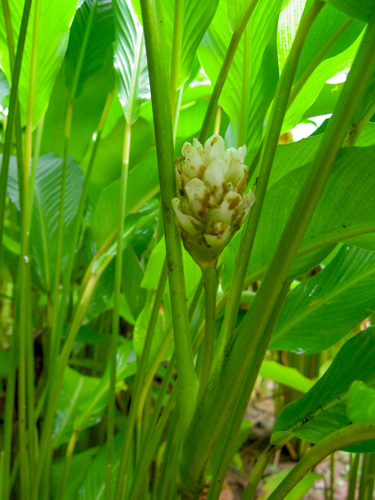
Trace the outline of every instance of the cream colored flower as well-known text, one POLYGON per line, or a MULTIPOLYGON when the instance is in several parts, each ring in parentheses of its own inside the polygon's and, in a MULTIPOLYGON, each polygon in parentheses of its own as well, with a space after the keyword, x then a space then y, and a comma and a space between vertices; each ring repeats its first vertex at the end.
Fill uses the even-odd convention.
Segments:
POLYGON ((246 145, 237 149, 231 148, 225 150, 224 139, 218 135, 214 135, 205 142, 205 149, 197 139, 193 139, 193 144, 186 142, 182 147, 183 158, 178 158, 175 163, 178 198, 172 200, 178 226, 186 249, 201 267, 208 267, 216 265, 217 258, 234 234, 240 227, 255 200, 254 194, 250 191, 243 195, 247 181, 248 167, 243 163, 246 153, 246 145))

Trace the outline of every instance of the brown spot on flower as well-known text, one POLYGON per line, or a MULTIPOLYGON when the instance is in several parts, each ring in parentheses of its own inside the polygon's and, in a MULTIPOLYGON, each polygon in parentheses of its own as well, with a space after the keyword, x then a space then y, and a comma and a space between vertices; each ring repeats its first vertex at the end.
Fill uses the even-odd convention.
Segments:
POLYGON ((240 199, 238 197, 234 197, 230 199, 227 198, 228 204, 228 208, 231 210, 235 209, 238 205, 240 203, 240 199))
POLYGON ((238 193, 242 196, 243 193, 246 187, 247 179, 247 174, 246 177, 245 175, 237 186, 236 189, 237 193, 238 193))
POLYGON ((211 146, 213 146, 218 140, 218 136, 215 136, 211 142, 211 146))
POLYGON ((205 172, 206 167, 205 166, 203 163, 199 168, 197 174, 197 178, 201 180, 202 179, 205 172))

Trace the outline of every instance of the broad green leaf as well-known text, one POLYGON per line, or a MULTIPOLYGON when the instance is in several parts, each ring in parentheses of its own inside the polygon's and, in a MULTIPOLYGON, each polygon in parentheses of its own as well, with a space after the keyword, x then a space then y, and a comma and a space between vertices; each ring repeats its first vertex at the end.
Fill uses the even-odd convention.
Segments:
MULTIPOLYGON (((42 280, 47 290, 51 289, 55 273, 58 224, 62 167, 62 158, 50 153, 39 157, 34 192, 34 200, 30 236, 30 262, 42 280)), ((78 208, 79 200, 83 182, 82 172, 79 167, 70 156, 68 160, 64 212, 64 231, 62 253, 62 268, 66 263, 71 242, 74 221, 78 208)), ((8 183, 8 195, 19 211, 19 200, 16 162, 13 156, 10 163, 8 183)))
MULTIPOLYGON (((83 375, 69 367, 66 367, 55 411, 51 438, 53 439, 55 449, 64 442, 68 442, 74 429, 73 425, 77 409, 85 400, 90 398, 95 392, 100 382, 100 379, 83 375)), ((97 420, 95 419, 89 424, 94 425, 97 420)))
MULTIPOLYGON (((284 498, 286 500, 299 500, 303 498, 309 491, 313 485, 315 481, 321 478, 321 474, 317 474, 312 472, 308 472, 303 478, 284 498)), ((268 497, 285 478, 291 470, 291 468, 285 468, 279 472, 270 476, 266 481, 262 489, 268 497)))
POLYGON ((270 348, 309 354, 319 352, 336 343, 367 317, 371 314, 375 307, 375 252, 361 249, 354 247, 344 246, 331 263, 322 271, 315 276, 302 283, 289 293, 276 327, 270 344, 270 348))
POLYGON ((306 109, 301 119, 306 119, 311 117, 333 113, 336 103, 343 87, 344 83, 336 84, 332 84, 326 83, 321 90, 319 94, 316 99, 308 109, 306 109))
POLYGON ((362 0, 359 2, 356 0, 324 0, 330 4, 344 13, 348 16, 368 22, 374 10, 374 5, 373 0, 362 0))
POLYGON ((293 42, 301 18, 304 11, 305 5, 311 3, 311 0, 307 3, 306 0, 289 0, 288 2, 284 2, 279 18, 278 25, 277 42, 280 71, 283 68, 293 42))
MULTIPOLYGON (((77 4, 77 0, 67 0, 63 2, 56 0, 40 0, 40 6, 39 27, 37 47, 35 98, 33 113, 33 124, 35 128, 46 110, 54 82, 63 60, 67 48, 69 33, 69 29, 77 4)), ((25 122, 28 101, 34 17, 34 8, 32 7, 29 20, 21 71, 18 95, 20 103, 22 122, 25 122)), ((9 82, 11 82, 11 72, 4 15, 1 7, 0 24, 0 66, 4 72, 9 82)), ((11 16, 14 41, 16 48, 18 39, 24 2, 20 0, 10 0, 9 5, 11 16)))
POLYGON ((73 98, 78 97, 82 91, 88 78, 97 72, 103 64, 108 51, 112 52, 112 43, 114 40, 114 29, 112 3, 111 0, 85 0, 80 5, 77 11, 71 28, 68 47, 65 60, 65 76, 66 86, 71 94, 75 81, 77 68, 82 57, 83 57, 78 78, 76 91, 73 98), (88 35, 87 47, 83 55, 84 45, 84 41, 88 35))
MULTIPOLYGON (((112 61, 112 56, 109 52, 104 62, 98 71, 93 75, 88 77, 81 93, 74 101, 71 131, 69 142, 69 154, 80 164, 86 152, 91 153, 90 145, 94 134, 96 132, 109 90, 111 81, 112 61)), ((63 70, 59 72, 53 89, 49 106, 47 110, 44 124, 41 150, 42 154, 52 151, 56 154, 63 156, 64 140, 64 125, 68 102, 63 70)), ((101 168, 99 162, 95 162, 94 173, 101 168)))
POLYGON ((122 278, 122 287, 123 293, 133 317, 137 318, 144 305, 146 297, 146 290, 141 287, 141 283, 144 275, 144 272, 140 263, 132 247, 128 246, 124 251, 123 255, 122 278))
MULTIPOLYGON (((84 480, 80 486, 77 495, 74 497, 78 500, 100 500, 104 499, 106 475, 107 452, 106 445, 101 447, 99 451, 91 463, 84 480)), ((112 491, 114 491, 119 463, 122 445, 124 437, 124 431, 115 436, 114 443, 112 469, 112 491)), ((130 477, 128 481, 132 481, 130 477)))
MULTIPOLYGON (((98 447, 92 447, 82 452, 74 454, 72 458, 65 487, 64 500, 69 500, 76 497, 79 488, 86 476, 88 470, 95 456, 98 452, 100 448, 98 447)), ((65 457, 55 460, 52 466, 52 498, 58 498, 61 482, 63 477, 65 461, 65 457)))
MULTIPOLYGON (((230 118, 234 131, 234 136, 238 135, 242 109, 247 118, 244 124, 246 141, 250 151, 254 150, 261 140, 264 118, 268 107, 272 99, 278 77, 278 70, 276 44, 277 19, 279 14, 280 2, 276 0, 259 0, 247 28, 246 51, 244 38, 240 41, 220 97, 219 101, 223 108, 230 118), (242 88, 245 83, 247 89, 245 102, 242 101, 242 88), (247 61, 246 72, 244 73, 244 57, 247 61)), ((232 32, 229 25, 227 4, 220 1, 216 14, 199 47, 199 57, 206 73, 213 84, 215 83, 232 36, 232 32)))
POLYGON ((349 390, 347 404, 347 416, 353 423, 364 424, 373 423, 375 420, 375 389, 370 387, 361 381, 354 381, 349 390))
MULTIPOLYGON (((128 179, 128 193, 126 207, 126 214, 137 213, 141 215, 146 215, 156 209, 158 204, 157 200, 151 200, 154 195, 158 192, 159 188, 158 180, 157 165, 154 166, 154 172, 152 171, 152 163, 146 163, 142 162, 136 168, 129 172, 128 179), (151 166, 148 177, 146 174, 146 170, 142 167, 148 164, 151 166)), ((94 213, 92 217, 91 224, 98 248, 116 228, 118 223, 117 220, 120 192, 120 179, 111 184, 103 190, 100 196, 94 213)), ((127 224, 126 230, 135 222, 131 219, 127 224)))
MULTIPOLYGON (((321 10, 307 36, 302 49, 296 74, 295 79, 296 82, 320 52, 328 43, 332 43, 332 37, 339 30, 344 29, 348 20, 347 16, 332 7, 328 5, 321 10)), ((359 21, 352 21, 338 39, 331 45, 329 49, 324 55, 324 60, 333 58, 346 50, 353 44, 360 34, 364 27, 363 23, 359 21)))
POLYGON ((303 375, 296 369, 288 366, 283 365, 274 361, 265 360, 262 364, 259 373, 259 375, 275 381, 280 384, 282 384, 304 393, 311 389, 314 383, 313 381, 307 378, 303 375))
POLYGON ((335 56, 324 60, 315 70, 300 91, 286 113, 282 129, 282 133, 292 129, 298 124, 307 109, 313 104, 327 80, 344 70, 349 69, 359 46, 362 35, 360 35, 355 42, 342 52, 335 56))
MULTIPOLYGON (((102 377, 98 378, 82 375, 78 372, 68 367, 65 371, 61 389, 59 395, 54 419, 52 435, 54 440, 54 447, 57 448, 62 444, 68 442, 72 434, 75 429, 83 430, 94 425, 100 421, 102 413, 106 406, 108 401, 109 383, 109 366, 108 364, 102 377)), ((131 354, 132 348, 131 340, 118 347, 116 359, 116 375, 117 391, 123 386, 123 379, 131 375, 135 372, 135 356, 131 354)))
MULTIPOLYGON (((211 22, 214 16, 220 0, 190 0, 183 2, 183 21, 181 49, 178 65, 177 89, 189 78, 195 55, 202 38, 211 22)), ((169 71, 171 63, 174 26, 174 21, 175 1, 167 0, 161 0, 160 21, 163 26, 165 41, 165 46, 164 53, 169 71)))
MULTIPOLYGON (((121 105, 121 117, 111 132, 104 138, 100 141, 96 156, 95 164, 91 178, 91 183, 103 190, 106 186, 120 178, 121 174, 122 153, 124 138, 125 122, 121 105)), ((144 119, 140 118, 132 125, 131 134, 131 142, 129 163, 130 167, 129 175, 135 175, 130 173, 150 151, 154 143, 154 136, 152 128, 144 119)), ((82 169, 85 173, 91 154, 91 148, 82 162, 82 169)), ((154 171, 152 167, 156 162, 156 153, 154 148, 154 155, 151 161, 150 157, 150 168, 152 172, 154 171)), ((128 189, 127 197, 132 196, 132 192, 128 189)))
MULTIPOLYGON (((334 432, 352 423, 346 415, 346 401, 351 384, 356 380, 360 380, 371 386, 375 386, 375 365, 373 361, 375 354, 375 327, 371 327, 355 336, 344 344, 325 373, 306 394, 283 409, 275 424, 270 443, 275 443, 287 435, 291 434, 315 443, 334 432)), ((375 440, 370 440, 350 446, 347 450, 361 452, 375 451, 375 440)))
POLYGON ((114 65, 117 72, 119 85, 119 97, 125 116, 127 122, 131 124, 135 122, 139 115, 140 107, 151 98, 143 30, 130 0, 114 0, 113 5, 115 16, 116 47, 114 57, 114 65))
MULTIPOLYGON (((343 148, 340 153, 301 245, 301 250, 308 253, 295 260, 290 273, 290 277, 295 277, 314 267, 321 261, 325 246, 346 239, 351 235, 364 234, 375 229, 375 200, 372 193, 375 188, 375 173, 373 167, 374 146, 365 148, 343 148), (316 249, 324 248, 316 254, 309 252, 316 249)), ((256 237, 248 274, 258 273, 260 269, 267 266, 282 232, 309 168, 309 164, 304 167, 292 170, 268 189, 263 208, 256 237)), ((371 249, 375 248, 374 237, 369 234, 364 245, 361 237, 352 238, 352 244, 371 249)))

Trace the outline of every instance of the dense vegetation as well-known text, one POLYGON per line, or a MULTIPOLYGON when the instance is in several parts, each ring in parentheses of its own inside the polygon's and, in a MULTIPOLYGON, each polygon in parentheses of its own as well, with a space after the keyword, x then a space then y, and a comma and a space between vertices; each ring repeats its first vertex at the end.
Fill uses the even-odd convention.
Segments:
POLYGON ((269 499, 303 498, 317 476, 310 472, 320 461, 341 449, 351 454, 347 500, 353 500, 360 471, 359 500, 372 499, 375 473, 375 224, 375 9, 373 0, 78 0, 3 0, 0 21, 0 113, 1 117, 0 228, 0 499, 199 499, 205 487, 209 500, 218 499, 228 470, 249 433, 251 422, 244 417, 253 391, 263 377, 273 381, 276 421, 271 434, 250 475, 243 499, 252 500, 272 458, 285 445, 297 451, 298 463, 287 473, 276 476, 269 499), (293 143, 293 129, 324 115, 324 122, 307 138, 293 143), (348 69, 344 83, 329 83, 331 78, 348 69))

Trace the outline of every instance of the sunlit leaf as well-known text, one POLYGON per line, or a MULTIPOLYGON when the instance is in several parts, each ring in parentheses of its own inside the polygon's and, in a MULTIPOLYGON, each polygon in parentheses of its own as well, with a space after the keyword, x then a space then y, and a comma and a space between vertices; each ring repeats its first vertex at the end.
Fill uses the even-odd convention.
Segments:
MULTIPOLYGON (((33 126, 36 127, 40 119, 46 110, 55 79, 63 61, 67 47, 69 35, 69 29, 77 4, 77 0, 67 0, 63 2, 56 0, 40 0, 39 30, 38 35, 36 69, 35 98, 33 113, 33 126)), ((34 17, 34 10, 32 6, 30 15, 24 50, 18 93, 23 121, 25 120, 28 103, 32 46, 34 17)), ((8 44, 5 26, 5 17, 1 6, 0 25, 0 66, 11 83, 11 71, 8 50, 8 44)), ((16 47, 18 39, 24 2, 20 0, 9 0, 9 6, 11 15, 14 41, 16 47)))

